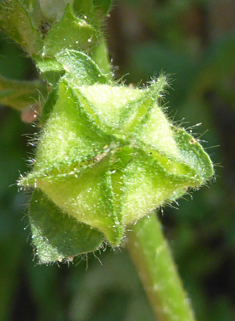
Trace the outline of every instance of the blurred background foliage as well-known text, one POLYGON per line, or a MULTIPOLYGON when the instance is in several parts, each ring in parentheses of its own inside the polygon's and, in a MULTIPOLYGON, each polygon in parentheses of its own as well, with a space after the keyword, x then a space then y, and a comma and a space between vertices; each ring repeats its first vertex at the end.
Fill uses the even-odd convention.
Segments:
MULTIPOLYGON (((235 164, 234 160, 235 142, 235 2, 230 0, 120 0, 115 2, 110 16, 107 20, 107 30, 108 44, 116 77, 124 76, 125 83, 143 84, 164 70, 169 75, 171 87, 165 101, 170 116, 176 123, 181 124, 194 133, 195 137, 201 140, 216 165, 216 184, 210 184, 192 195, 188 195, 177 204, 166 207, 159 213, 183 282, 194 307, 198 321, 235 321, 235 215, 234 211, 235 199, 235 164)), ((148 303, 134 267, 126 249, 116 250, 107 249, 105 252, 81 258, 69 266, 64 265, 44 266, 37 265, 32 249, 26 212, 27 208, 28 196, 17 191, 16 181, 20 173, 27 171, 26 160, 32 156, 32 147, 27 140, 36 136, 37 126, 23 123, 18 112, 1 105, 0 110, 0 251, 1 255, 0 274, 0 320, 23 321, 59 320, 78 321, 140 321, 144 320, 153 321, 154 317, 148 303)), ((0 74, 8 78, 29 80, 37 78, 37 73, 32 63, 14 43, 1 33, 0 38, 0 74)))

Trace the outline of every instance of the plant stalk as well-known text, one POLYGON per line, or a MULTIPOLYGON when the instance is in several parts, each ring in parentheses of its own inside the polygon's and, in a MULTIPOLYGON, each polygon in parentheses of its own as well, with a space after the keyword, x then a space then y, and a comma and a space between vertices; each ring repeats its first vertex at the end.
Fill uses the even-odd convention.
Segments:
POLYGON ((128 235, 128 247, 130 254, 146 292, 155 314, 158 321, 195 321, 194 314, 190 306, 189 300, 184 290, 175 265, 173 260, 166 240, 162 232, 159 220, 155 215, 150 215, 150 217, 146 216, 131 227, 132 229, 128 235))

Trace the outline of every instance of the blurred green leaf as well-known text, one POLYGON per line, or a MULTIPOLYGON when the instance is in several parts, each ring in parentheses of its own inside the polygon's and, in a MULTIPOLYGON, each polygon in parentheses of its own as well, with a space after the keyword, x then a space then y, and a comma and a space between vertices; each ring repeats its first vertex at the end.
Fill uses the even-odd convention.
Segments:
POLYGON ((40 100, 45 99, 47 92, 47 87, 45 83, 41 81, 22 81, 10 80, 0 76, 0 104, 8 106, 16 109, 21 110, 30 105, 31 106, 40 104, 40 100))
POLYGON ((3 29, 7 34, 24 48, 31 56, 35 55, 39 52, 42 47, 42 41, 41 36, 37 28, 33 24, 32 20, 28 12, 24 6, 23 6, 19 0, 14 0, 10 1, 0 3, 0 29, 3 29))

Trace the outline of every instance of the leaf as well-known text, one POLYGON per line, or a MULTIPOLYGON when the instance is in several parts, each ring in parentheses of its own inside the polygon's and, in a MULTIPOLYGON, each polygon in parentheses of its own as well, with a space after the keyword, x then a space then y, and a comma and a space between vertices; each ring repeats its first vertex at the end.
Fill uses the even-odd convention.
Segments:
POLYGON ((32 20, 26 8, 17 0, 10 1, 6 1, 0 4, 0 28, 5 31, 8 35, 22 46, 30 56, 36 56, 42 48, 42 41, 40 33, 34 25, 32 20))
POLYGON ((108 83, 108 79, 106 77, 101 71, 94 61, 88 56, 85 53, 73 50, 64 50, 56 55, 56 59, 63 67, 66 72, 65 78, 71 83, 73 87, 77 88, 75 87, 82 85, 92 85, 98 83, 103 84, 108 83))
POLYGON ((32 106, 36 104, 40 104, 40 101, 47 96, 47 87, 45 83, 39 80, 33 81, 23 81, 9 80, 1 76, 0 77, 0 103, 2 104, 16 109, 21 110, 30 105, 32 106))
POLYGON ((53 57, 62 50, 67 48, 71 49, 75 49, 79 51, 83 51, 86 50, 92 46, 96 45, 99 40, 100 36, 100 31, 88 23, 84 19, 80 19, 75 16, 72 9, 70 5, 67 5, 65 12, 61 20, 51 28, 44 40, 44 44, 43 57, 53 57))
POLYGON ((214 172, 212 163, 207 153, 203 149, 199 142, 183 129, 181 128, 174 128, 175 134, 174 132, 174 137, 176 142, 179 149, 182 160, 194 170, 196 174, 195 178, 196 178, 203 183, 203 181, 213 176, 214 172))
POLYGON ((39 257, 41 263, 47 263, 55 261, 69 260, 73 257, 81 254, 97 250, 100 247, 104 240, 103 234, 87 225, 79 222, 75 219, 62 212, 55 204, 46 197, 44 193, 39 190, 35 190, 32 195, 30 203, 29 216, 31 226, 33 242, 37 249, 36 253, 39 257))
POLYGON ((60 63, 53 58, 54 59, 47 58, 43 58, 45 59, 37 59, 36 62, 37 68, 39 69, 42 76, 52 87, 56 87, 61 76, 63 76, 65 72, 63 68, 60 63))

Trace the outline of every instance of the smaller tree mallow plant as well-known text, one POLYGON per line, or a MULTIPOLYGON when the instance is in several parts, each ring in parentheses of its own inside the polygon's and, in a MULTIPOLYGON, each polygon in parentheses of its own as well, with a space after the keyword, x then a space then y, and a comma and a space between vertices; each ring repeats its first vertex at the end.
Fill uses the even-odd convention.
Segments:
POLYGON ((168 118, 162 105, 164 90, 167 85, 167 77, 163 74, 143 88, 128 87, 113 79, 103 32, 103 21, 110 8, 111 0, 65 0, 61 1, 11 0, 0 2, 0 27, 13 39, 22 46, 26 53, 35 61, 41 80, 31 82, 18 82, 0 78, 1 93, 0 102, 20 110, 38 101, 41 113, 38 125, 41 129, 37 142, 36 155, 30 172, 19 179, 18 184, 22 189, 32 189, 32 194, 28 213, 32 234, 32 240, 41 263, 48 263, 56 261, 65 262, 77 255, 97 250, 105 243, 113 247, 122 246, 127 230, 131 230, 128 236, 128 246, 159 320, 193 320, 193 316, 183 291, 156 217, 152 213, 158 207, 172 202, 187 192, 191 188, 195 189, 206 183, 214 174, 212 162, 199 143, 184 129, 174 125, 168 118))

